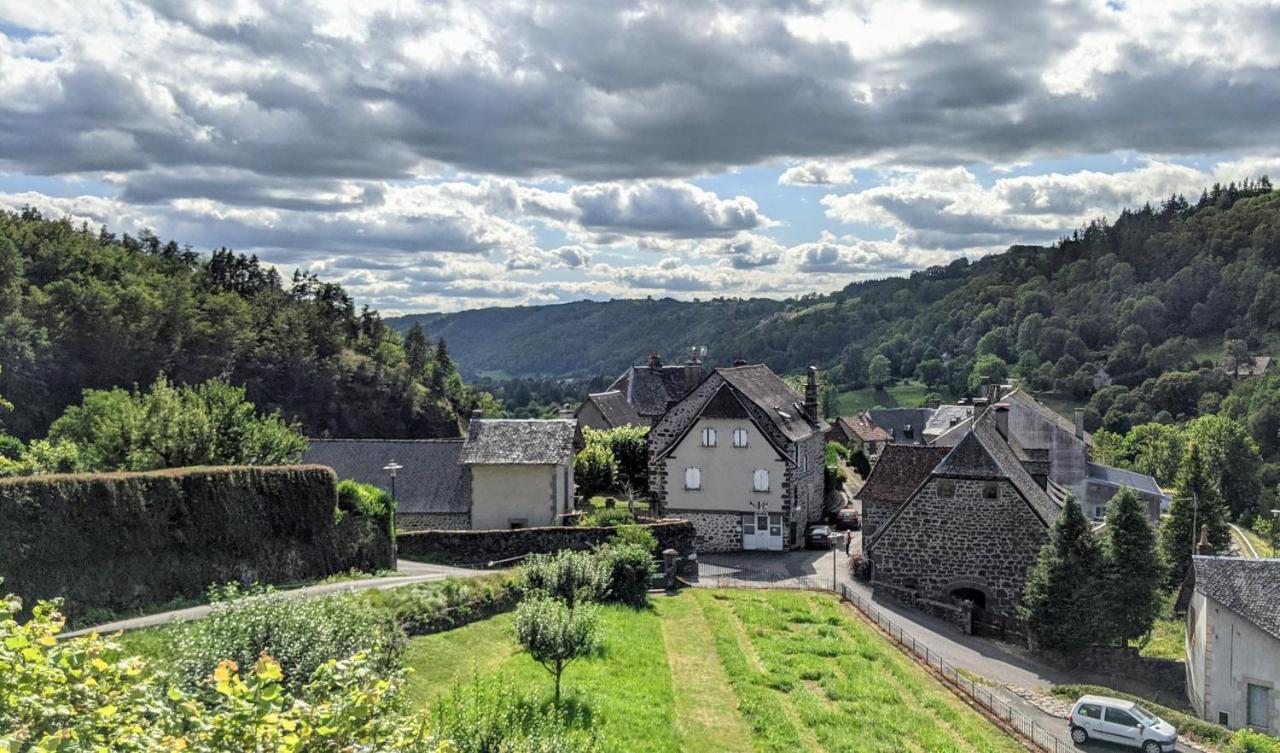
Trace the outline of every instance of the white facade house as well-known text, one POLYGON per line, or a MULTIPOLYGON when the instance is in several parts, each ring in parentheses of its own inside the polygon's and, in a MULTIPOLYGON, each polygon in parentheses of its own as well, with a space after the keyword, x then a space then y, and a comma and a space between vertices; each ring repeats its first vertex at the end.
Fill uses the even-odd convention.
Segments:
POLYGON ((1249 559, 1195 556, 1178 601, 1179 609, 1186 613, 1186 686, 1188 701, 1201 718, 1235 729, 1246 727, 1272 735, 1280 735, 1280 559, 1249 559))

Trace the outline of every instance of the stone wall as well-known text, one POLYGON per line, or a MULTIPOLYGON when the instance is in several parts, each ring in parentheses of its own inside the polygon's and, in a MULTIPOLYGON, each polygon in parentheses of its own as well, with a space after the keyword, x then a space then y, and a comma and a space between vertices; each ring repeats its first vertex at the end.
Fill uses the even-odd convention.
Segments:
POLYGON ((1180 705, 1175 699, 1180 700, 1185 697, 1186 667, 1183 661, 1140 656, 1138 647, 1095 646, 1085 649, 1081 653, 1070 657, 1048 656, 1050 660, 1066 669, 1070 669, 1078 673, 1083 670, 1082 682, 1116 688, 1126 692, 1156 691, 1172 698, 1165 705, 1180 705))
POLYGON ((695 528, 695 544, 697 552, 732 552, 742 550, 742 536, 741 513, 734 513, 674 510, 669 512, 672 516, 687 520, 695 528))
POLYGON ((398 531, 435 530, 467 530, 471 528, 470 513, 398 513, 395 518, 396 527, 398 531))
MULTIPOLYGON (((615 533, 614 527, 547 527, 510 530, 429 530, 404 532, 397 536, 397 545, 400 557, 412 560, 483 567, 494 561, 499 566, 511 566, 513 562, 496 562, 535 553, 552 553, 563 549, 586 550, 607 542, 615 533)), ((687 520, 671 519, 642 525, 654 533, 660 552, 670 547, 687 556, 695 551, 695 529, 687 520)))
POLYGON ((799 509, 805 511, 803 519, 810 523, 822 522, 826 518, 825 499, 825 460, 824 456, 825 442, 822 433, 816 433, 796 444, 801 457, 807 457, 807 470, 802 470, 800 465, 794 466, 792 483, 795 489, 795 499, 799 509))
POLYGON ((867 548, 873 564, 873 580, 916 591, 923 597, 947 602, 954 588, 973 588, 985 594, 987 612, 1011 618, 1020 602, 1027 571, 1034 563, 1049 532, 1008 481, 997 481, 997 499, 984 499, 982 480, 956 479, 954 497, 939 497, 936 478, 929 481, 867 548))

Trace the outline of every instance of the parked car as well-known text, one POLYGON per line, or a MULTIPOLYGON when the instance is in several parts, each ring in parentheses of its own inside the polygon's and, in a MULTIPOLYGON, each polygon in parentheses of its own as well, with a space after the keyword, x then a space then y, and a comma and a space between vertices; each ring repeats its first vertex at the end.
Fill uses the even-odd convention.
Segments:
POLYGON ((861 517, 860 512, 852 508, 842 508, 835 513, 834 527, 838 531, 855 531, 861 529, 861 517))
POLYGON ((1075 703, 1068 717, 1071 738, 1077 745, 1093 740, 1115 743, 1138 749, 1145 753, 1161 753, 1174 750, 1177 740, 1177 731, 1171 724, 1151 714, 1136 703, 1106 696, 1084 695, 1075 703))
POLYGON ((805 543, 807 548, 818 548, 825 549, 830 548, 831 542, 831 530, 829 526, 823 525, 815 525, 808 528, 805 534, 805 543))

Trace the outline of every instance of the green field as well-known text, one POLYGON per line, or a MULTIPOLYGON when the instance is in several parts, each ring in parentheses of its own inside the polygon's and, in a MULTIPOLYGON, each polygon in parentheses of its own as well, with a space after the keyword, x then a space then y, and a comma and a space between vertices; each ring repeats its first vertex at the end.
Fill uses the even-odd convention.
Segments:
POLYGON ((852 415, 864 410, 875 408, 916 408, 923 407, 925 398, 932 390, 923 384, 915 382, 903 382, 890 385, 884 389, 865 388, 841 392, 837 395, 837 407, 839 415, 844 416, 852 415))
MULTIPOLYGON (((1021 746, 968 707, 830 595, 801 592, 697 591, 657 599, 649 611, 612 607, 603 609, 604 646, 598 656, 572 664, 565 674, 566 700, 593 708, 591 717, 605 751, 683 753, 851 753, 858 751, 1018 751, 1021 746)), ((520 652, 513 640, 510 614, 451 631, 412 640, 408 659, 414 669, 409 690, 413 701, 427 706, 467 679, 498 673, 519 686, 550 697, 551 676, 520 652)))

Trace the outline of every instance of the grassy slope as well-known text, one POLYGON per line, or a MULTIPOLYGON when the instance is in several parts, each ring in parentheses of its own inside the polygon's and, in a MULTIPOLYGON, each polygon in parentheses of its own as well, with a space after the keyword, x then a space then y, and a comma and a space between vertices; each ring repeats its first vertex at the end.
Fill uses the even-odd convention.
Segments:
POLYGON ((904 382, 891 385, 882 390, 866 388, 842 392, 837 397, 838 413, 842 416, 852 415, 860 411, 877 407, 888 408, 917 408, 923 406, 924 398, 931 390, 923 384, 912 382, 904 382))
MULTIPOLYGON (((604 609, 605 648, 600 656, 571 665, 564 678, 567 697, 591 704, 605 750, 689 753, 920 751, 1015 751, 1021 748, 965 705, 830 596, 796 592, 695 592, 657 600, 652 610, 638 612, 616 607, 604 609)), ((408 658, 418 670, 410 688, 414 701, 428 704, 474 673, 502 672, 519 686, 550 696, 550 676, 515 648, 508 615, 446 633, 413 640, 408 658)))

